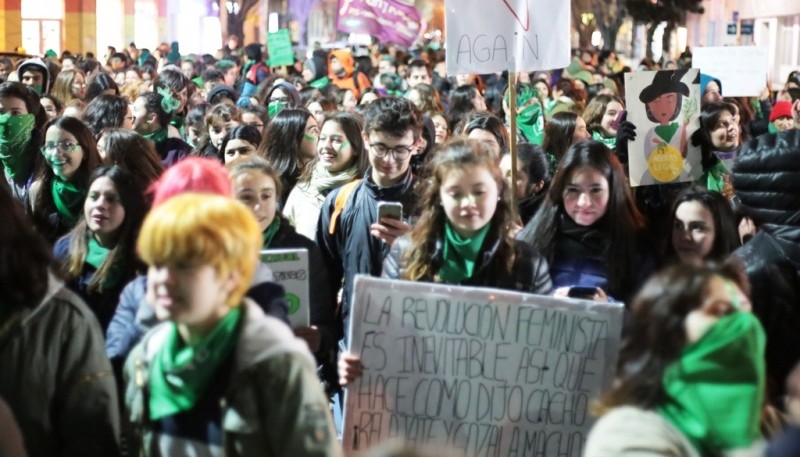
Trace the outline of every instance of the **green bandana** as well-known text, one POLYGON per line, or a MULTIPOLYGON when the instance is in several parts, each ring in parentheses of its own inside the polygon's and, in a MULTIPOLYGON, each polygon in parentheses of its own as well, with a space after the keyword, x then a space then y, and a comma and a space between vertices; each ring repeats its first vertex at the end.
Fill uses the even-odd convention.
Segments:
POLYGON ((711 455, 724 451, 747 447, 761 437, 759 426, 765 391, 765 364, 764 357, 766 336, 755 315, 745 312, 735 312, 717 321, 700 340, 686 347, 680 359, 666 368, 663 378, 663 386, 668 400, 657 412, 682 432, 703 455, 711 455))
POLYGON ((593 131, 592 134, 592 140, 598 141, 602 143, 610 149, 614 150, 616 146, 616 137, 606 137, 602 135, 599 131, 593 131))
POLYGON ((725 176, 729 175, 729 171, 722 162, 717 162, 716 164, 704 172, 703 176, 697 182, 700 186, 704 186, 709 190, 722 193, 725 187, 725 176))
POLYGON ((177 110, 180 105, 180 101, 176 99, 173 95, 171 90, 165 86, 161 88, 157 89, 157 93, 163 97, 160 104, 163 111, 169 114, 177 110))
POLYGON ((74 226, 77 222, 79 214, 85 198, 85 192, 68 181, 63 179, 56 175, 53 180, 51 188, 52 197, 58 214, 70 227, 74 226))
POLYGON ((544 118, 541 107, 537 102, 524 108, 517 116, 517 127, 524 135, 529 142, 533 144, 542 145, 544 134, 544 118))
POLYGON ((666 142, 669 143, 680 126, 677 122, 666 125, 660 125, 656 126, 654 130, 656 135, 666 142))
POLYGON ((277 114, 285 108, 287 107, 287 103, 283 102, 270 102, 268 105, 268 114, 270 119, 274 118, 277 114))
POLYGON ((322 77, 309 83, 309 86, 314 87, 312 88, 322 89, 326 87, 330 84, 328 77, 322 77))
POLYGON ((445 225, 445 237, 443 251, 443 262, 439 272, 439 278, 446 283, 458 283, 473 276, 476 261, 484 241, 492 223, 488 223, 474 235, 470 238, 463 239, 452 227, 448 220, 445 225))
POLYGON ((13 180, 17 178, 30 169, 31 164, 34 158, 30 154, 26 154, 26 149, 31 138, 31 133, 35 124, 35 116, 31 114, 20 115, 2 114, 0 117, 0 156, 6 175, 13 180))
POLYGON ((779 132, 779 129, 774 125, 775 124, 771 122, 769 123, 768 124, 768 133, 775 133, 779 132))
POLYGON ((276 215, 270 225, 266 228, 262 234, 263 240, 263 249, 268 249, 272 240, 279 229, 281 224, 280 217, 276 215))
POLYGON ((27 86, 35 92, 40 95, 43 94, 43 86, 41 85, 37 85, 39 86, 27 86))
POLYGON ((151 133, 146 134, 142 135, 144 138, 152 140, 154 143, 158 144, 162 142, 167 139, 168 135, 168 127, 164 127, 160 129, 151 133))
POLYGON ((150 377, 150 397, 149 404, 151 420, 158 420, 164 417, 192 409, 205 391, 220 364, 232 353, 236 345, 241 318, 241 310, 237 307, 229 312, 209 333, 193 344, 187 345, 182 341, 175 323, 170 321, 166 341, 152 362, 150 377))
POLYGON ((108 256, 110 249, 101 246, 93 236, 89 236, 87 254, 85 261, 88 264, 92 266, 96 269, 99 269, 102 264, 108 256))

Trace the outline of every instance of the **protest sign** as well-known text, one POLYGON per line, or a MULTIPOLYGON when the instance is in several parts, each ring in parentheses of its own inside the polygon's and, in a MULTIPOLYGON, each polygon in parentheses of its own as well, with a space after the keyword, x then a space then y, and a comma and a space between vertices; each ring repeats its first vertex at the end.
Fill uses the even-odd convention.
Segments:
POLYGON ((491 73, 503 71, 521 71, 544 70, 567 67, 570 60, 570 2, 564 1, 555 2, 543 0, 447 0, 445 4, 446 14, 446 43, 447 49, 446 62, 447 74, 452 76, 462 73, 491 73))
POLYGON ((290 325, 294 328, 299 327, 306 327, 310 325, 309 261, 307 249, 272 249, 260 251, 261 261, 269 267, 273 275, 273 281, 280 284, 284 287, 289 305, 288 317, 290 325))
POLYGON ((627 119, 637 127, 636 139, 628 144, 630 186, 637 186, 694 181, 702 177, 701 153, 700 148, 693 145, 690 138, 699 127, 700 102, 699 89, 699 71, 694 69, 666 71, 625 73, 625 89, 627 105, 627 119))
POLYGON ((704 73, 720 80, 722 84, 722 94, 727 97, 742 97, 759 96, 766 85, 768 72, 768 51, 766 47, 746 46, 723 46, 719 47, 696 47, 692 49, 692 67, 704 73))
POLYGON ((411 47, 419 36, 421 15, 415 7, 396 0, 339 0, 337 30, 350 33, 368 34, 378 39, 381 43, 396 44, 407 47, 411 47))
POLYGON ((295 57, 290 34, 288 29, 281 29, 274 33, 268 33, 267 38, 267 43, 269 55, 269 61, 268 65, 272 67, 276 66, 293 65, 295 61, 295 57))
POLYGON ((365 449, 387 439, 400 439, 412 443, 446 447, 459 450, 470 456, 580 456, 592 421, 588 413, 589 403, 612 382, 620 340, 623 305, 525 294, 493 289, 460 287, 417 282, 395 281, 357 276, 350 331, 350 351, 361 356, 364 374, 347 388, 343 444, 349 452, 365 449))

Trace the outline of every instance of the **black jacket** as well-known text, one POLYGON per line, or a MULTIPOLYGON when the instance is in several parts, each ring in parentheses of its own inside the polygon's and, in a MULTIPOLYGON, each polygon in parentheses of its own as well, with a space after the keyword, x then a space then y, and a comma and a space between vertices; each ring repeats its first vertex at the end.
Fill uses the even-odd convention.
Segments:
MULTIPOLYGON (((504 260, 499 256, 498 251, 501 241, 497 239, 492 240, 487 237, 478 256, 478 260, 472 277, 464 281, 460 285, 487 287, 540 294, 549 294, 553 289, 546 260, 536 252, 528 244, 521 241, 515 240, 515 260, 512 270, 512 274, 508 274, 504 260)), ((383 277, 391 279, 402 279, 407 266, 404 259, 406 251, 412 247, 410 237, 407 235, 395 241, 383 264, 383 277)), ((431 260, 432 265, 437 266, 442 264, 443 245, 444 241, 440 237, 437 241, 431 260)))
POLYGON ((366 178, 357 184, 349 196, 336 224, 335 232, 331 234, 329 230, 336 199, 342 188, 336 189, 329 194, 322 206, 316 236, 328 273, 332 291, 337 291, 342 288, 342 300, 337 319, 343 325, 339 328, 340 337, 344 337, 349 324, 349 320, 353 282, 356 274, 366 274, 377 277, 381 275, 383 261, 389 250, 388 246, 379 239, 370 235, 370 225, 377 222, 377 206, 379 201, 402 202, 404 219, 408 222, 410 217, 415 214, 413 187, 417 179, 409 172, 402 182, 390 187, 380 187, 371 180, 371 169, 365 173, 366 178))
POLYGON ((754 312, 762 322, 767 335, 766 357, 770 395, 775 399, 783 393, 786 378, 791 369, 800 359, 800 159, 800 130, 791 130, 783 133, 763 135, 743 145, 733 173, 733 181, 736 194, 742 203, 745 214, 753 218, 760 230, 756 236, 732 254, 743 262, 752 288, 751 297, 754 312))

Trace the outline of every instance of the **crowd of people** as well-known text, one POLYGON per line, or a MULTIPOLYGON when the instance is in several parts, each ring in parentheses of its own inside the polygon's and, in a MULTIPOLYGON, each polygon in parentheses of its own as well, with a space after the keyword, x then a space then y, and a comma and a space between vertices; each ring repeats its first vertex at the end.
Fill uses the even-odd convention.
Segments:
MULTIPOLYGON (((578 50, 566 69, 517 74, 515 112, 510 109, 509 74, 445 75, 443 50, 384 47, 314 51, 291 66, 270 67, 263 46, 230 40, 216 55, 181 55, 177 43, 150 49, 110 49, 104 62, 72 53, 0 63, 7 70, 0 85, 0 156, 5 176, 0 186, 0 455, 207 455, 340 456, 343 389, 362 374, 361 362, 347 342, 356 275, 510 290, 624 303, 625 325, 616 381, 596 402, 598 420, 585 445, 584 455, 788 455, 800 454, 800 104, 800 72, 792 72, 779 91, 766 87, 759 98, 725 98, 723 83, 709 74, 701 77, 700 129, 688 140, 701 149, 703 176, 699 181, 631 188, 628 177, 628 143, 645 130, 626 119, 624 73, 661 68, 648 59, 632 70, 609 51, 578 50), (310 326, 289 328, 286 293, 259 259, 261 249, 302 248, 309 251, 310 326), (512 170, 510 135, 516 135, 516 170, 512 170), (385 202, 400 208, 399 214, 378 212, 385 202)), ((665 64, 664 69, 690 67, 690 53, 665 64)), ((402 445, 382 455, 410 455, 402 445)))

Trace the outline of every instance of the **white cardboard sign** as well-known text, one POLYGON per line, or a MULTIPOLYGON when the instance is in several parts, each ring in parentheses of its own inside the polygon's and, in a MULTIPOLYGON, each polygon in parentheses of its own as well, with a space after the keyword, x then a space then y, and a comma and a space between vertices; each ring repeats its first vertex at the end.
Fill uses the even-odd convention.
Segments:
POLYGON ((308 327, 310 323, 310 302, 308 249, 272 249, 260 251, 261 261, 271 269, 273 276, 273 281, 280 284, 284 287, 289 305, 288 317, 291 328, 308 327))
POLYGON ((722 94, 726 97, 742 97, 759 96, 762 90, 766 86, 769 68, 768 57, 768 49, 764 47, 748 46, 723 46, 719 47, 695 47, 692 51, 692 66, 702 72, 720 80, 722 84, 722 94))
POLYGON ((347 388, 343 445, 350 454, 391 438, 459 450, 470 456, 580 456, 591 424, 589 405, 613 380, 622 326, 622 305, 517 293, 493 289, 460 287, 372 278, 360 275, 356 279, 350 332, 351 352, 360 355, 364 367, 363 376, 347 388))
POLYGON ((570 1, 522 0, 446 0, 446 60, 447 74, 474 73, 482 74, 506 71, 527 71, 563 68, 570 64, 570 1))

